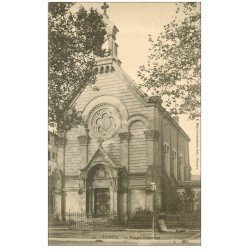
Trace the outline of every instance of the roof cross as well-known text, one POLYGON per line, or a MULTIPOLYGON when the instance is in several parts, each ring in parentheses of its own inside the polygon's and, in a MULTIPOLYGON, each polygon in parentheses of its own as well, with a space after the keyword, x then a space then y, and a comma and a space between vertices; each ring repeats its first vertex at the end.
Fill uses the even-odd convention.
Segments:
POLYGON ((108 6, 106 3, 105 1, 103 6, 100 7, 103 9, 103 14, 106 15, 107 15, 107 10, 105 9, 109 8, 109 4, 108 6))

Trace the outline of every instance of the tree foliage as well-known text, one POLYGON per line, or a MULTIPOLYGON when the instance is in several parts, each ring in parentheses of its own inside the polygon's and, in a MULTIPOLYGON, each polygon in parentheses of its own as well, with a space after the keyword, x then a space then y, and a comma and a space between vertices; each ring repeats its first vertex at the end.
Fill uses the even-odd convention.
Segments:
POLYGON ((200 13, 199 4, 195 3, 178 3, 176 11, 176 16, 169 24, 165 25, 163 31, 155 41, 150 35, 148 40, 151 44, 150 53, 147 64, 140 67, 137 75, 143 80, 141 86, 146 87, 148 91, 154 95, 158 95, 162 96, 165 105, 168 111, 173 115, 184 114, 188 115, 189 119, 194 119, 200 116, 200 84, 201 52, 200 48, 201 44, 200 27, 200 13))
POLYGON ((73 3, 54 2, 49 4, 49 8, 48 51, 48 77, 49 109, 48 113, 49 121, 49 126, 53 128, 58 132, 67 130, 75 126, 82 124, 82 113, 76 110, 74 105, 70 107, 69 106, 76 94, 87 86, 95 83, 96 78, 96 74, 94 70, 95 64, 95 56, 102 56, 106 53, 102 49, 102 45, 105 41, 106 37, 106 29, 102 19, 102 15, 95 10, 91 9, 88 11, 81 7, 73 13, 72 9, 73 3))
POLYGON ((186 188, 182 193, 178 195, 177 207, 178 211, 183 212, 194 212, 195 207, 198 203, 197 204, 198 200, 197 197, 195 193, 192 188, 186 188))

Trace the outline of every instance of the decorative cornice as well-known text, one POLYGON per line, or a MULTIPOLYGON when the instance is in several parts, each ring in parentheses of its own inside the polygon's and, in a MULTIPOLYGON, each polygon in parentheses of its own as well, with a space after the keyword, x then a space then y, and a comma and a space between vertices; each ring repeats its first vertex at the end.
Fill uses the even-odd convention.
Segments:
POLYGON ((117 62, 119 65, 120 61, 120 60, 114 58, 110 58, 102 61, 100 59, 97 64, 97 67, 95 69, 95 73, 98 74, 105 74, 114 72, 114 67, 112 65, 113 61, 117 62))
POLYGON ((80 187, 78 190, 78 194, 81 194, 86 193, 86 187, 80 187))
POLYGON ((129 171, 128 175, 129 177, 136 176, 140 176, 145 177, 147 173, 148 172, 133 172, 129 171))
POLYGON ((130 136, 129 132, 121 132, 119 133, 120 141, 123 142, 129 141, 130 136))
POLYGON ((145 136, 146 140, 158 141, 159 140, 159 136, 160 134, 158 130, 151 129, 153 130, 148 130, 144 131, 145 136))
POLYGON ((134 190, 146 190, 146 185, 142 185, 144 186, 132 186, 127 188, 127 191, 134 190))
POLYGON ((80 145, 87 145, 89 142, 89 136, 87 135, 81 135, 83 136, 78 136, 78 140, 80 145))

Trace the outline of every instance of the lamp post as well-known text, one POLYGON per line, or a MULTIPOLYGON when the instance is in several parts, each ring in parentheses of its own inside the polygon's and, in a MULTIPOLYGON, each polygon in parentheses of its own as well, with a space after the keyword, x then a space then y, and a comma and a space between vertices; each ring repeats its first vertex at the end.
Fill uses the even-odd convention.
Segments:
POLYGON ((155 198, 156 184, 155 182, 151 182, 152 199, 152 207, 153 213, 152 224, 153 236, 154 240, 156 238, 156 234, 155 221, 155 198))

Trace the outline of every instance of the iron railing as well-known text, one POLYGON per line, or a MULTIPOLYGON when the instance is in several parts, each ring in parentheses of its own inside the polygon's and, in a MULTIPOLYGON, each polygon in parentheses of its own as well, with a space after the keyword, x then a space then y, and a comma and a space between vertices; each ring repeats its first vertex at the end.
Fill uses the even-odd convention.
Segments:
MULTIPOLYGON (((79 212, 65 212, 63 217, 61 213, 56 213, 53 217, 49 222, 49 226, 54 227, 66 226, 70 228, 75 228, 96 229, 104 227, 121 227, 133 229, 148 229, 152 228, 152 224, 153 214, 151 211, 135 211, 137 212, 111 214, 107 217, 100 217, 96 218, 90 214, 83 213, 79 212)), ((156 227, 159 228, 159 224, 165 223, 167 229, 180 229, 199 230, 201 222, 200 213, 196 212, 178 212, 172 213, 169 212, 165 213, 155 213, 156 223, 156 227)))

